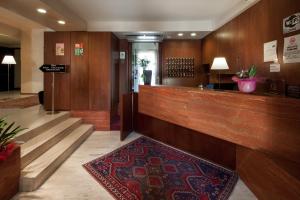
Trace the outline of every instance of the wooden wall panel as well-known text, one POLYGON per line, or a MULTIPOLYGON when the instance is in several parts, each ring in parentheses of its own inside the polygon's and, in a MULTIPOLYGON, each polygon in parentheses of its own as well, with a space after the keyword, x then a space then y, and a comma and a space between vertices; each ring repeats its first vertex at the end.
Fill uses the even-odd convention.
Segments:
POLYGON ((119 42, 118 38, 114 35, 112 33, 111 42, 111 66, 111 117, 116 117, 114 116, 119 115, 119 109, 118 111, 119 105, 119 89, 120 81, 119 76, 120 72, 119 65, 119 42))
POLYGON ((300 165, 296 163, 283 159, 279 159, 263 153, 238 146, 237 149, 237 170, 241 179, 245 182, 247 186, 251 189, 258 199, 263 200, 281 200, 300 199, 300 182, 299 171, 300 165))
MULTIPOLYGON (((282 20, 292 14, 299 12, 300 5, 300 1, 290 0, 262 0, 255 5, 247 10, 237 17, 203 39, 202 43, 203 61, 204 64, 212 64, 213 58, 219 56, 226 56, 230 69, 225 73, 234 73, 243 68, 248 68, 252 63, 258 66, 258 75, 277 80, 284 79, 289 84, 300 84, 300 69, 299 67, 300 63, 290 64, 283 64, 283 42, 285 37, 300 33, 299 31, 284 35, 282 28, 282 20), (278 54, 279 62, 281 65, 281 73, 270 73, 269 67, 270 63, 263 63, 263 43, 276 40, 278 41, 278 54)), ((212 72, 212 77, 213 83, 216 79, 216 73, 212 72)))
POLYGON ((89 110, 89 58, 88 37, 88 33, 86 32, 71 32, 71 110, 89 110), (75 48, 75 44, 83 44, 84 52, 82 56, 77 56, 74 54, 75 48))
POLYGON ((73 117, 77 117, 82 118, 84 123, 93 124, 96 131, 109 131, 110 129, 110 112, 106 111, 92 111, 88 110, 86 111, 71 111, 71 116, 73 117))
POLYGON ((300 164, 300 137, 299 133, 300 127, 300 102, 296 99, 251 95, 242 94, 235 92, 219 92, 180 87, 160 86, 150 87, 152 86, 140 86, 139 91, 139 112, 203 133, 255 150, 266 152, 279 157, 287 159, 300 164))
POLYGON ((128 135, 133 131, 133 93, 122 94, 120 105, 121 103, 120 110, 121 125, 120 129, 120 139, 121 141, 125 140, 128 135))
POLYGON ((110 103, 111 95, 110 97, 111 67, 111 50, 110 52, 111 46, 111 33, 107 32, 89 32, 89 81, 89 98, 90 110, 95 110, 110 111, 110 103))
POLYGON ((162 65, 162 79, 163 79, 162 83, 165 85, 190 86, 193 87, 198 86, 200 83, 205 81, 204 77, 204 73, 202 68, 201 51, 201 40, 164 40, 162 43, 162 61, 161 59, 162 65), (166 60, 169 57, 194 57, 195 61, 195 77, 193 78, 168 78, 167 75, 167 67, 165 66, 166 60))
POLYGON ((165 143, 203 158, 207 159, 214 162, 231 169, 235 169, 236 156, 235 145, 229 142, 215 138, 181 126, 143 114, 138 111, 138 100, 139 96, 136 92, 134 95, 134 130, 137 132, 165 143))
POLYGON ((121 100, 122 95, 130 92, 130 88, 131 88, 130 84, 131 74, 129 68, 131 68, 131 66, 129 64, 129 59, 132 59, 130 58, 129 57, 129 44, 128 40, 124 39, 121 39, 119 43, 119 50, 125 52, 126 56, 124 60, 123 59, 121 60, 120 58, 119 69, 119 95, 121 100))
MULTIPOLYGON (((71 63, 70 56, 71 51, 70 50, 70 32, 45 32, 44 39, 44 64, 64 64, 68 66, 68 73, 55 73, 55 110, 70 110, 70 75, 71 71, 70 67, 71 63), (64 43, 64 56, 56 56, 56 43, 64 43)), ((44 100, 46 110, 51 110, 52 100, 52 73, 44 73, 44 89, 45 93, 44 100)))

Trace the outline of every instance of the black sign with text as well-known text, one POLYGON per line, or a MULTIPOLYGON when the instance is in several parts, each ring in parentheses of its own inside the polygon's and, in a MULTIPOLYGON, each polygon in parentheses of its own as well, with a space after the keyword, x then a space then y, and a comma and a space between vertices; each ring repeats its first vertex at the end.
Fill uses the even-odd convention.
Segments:
POLYGON ((66 73, 67 71, 66 65, 59 65, 49 64, 46 64, 42 65, 39 69, 43 72, 47 73, 48 72, 62 73, 66 73))

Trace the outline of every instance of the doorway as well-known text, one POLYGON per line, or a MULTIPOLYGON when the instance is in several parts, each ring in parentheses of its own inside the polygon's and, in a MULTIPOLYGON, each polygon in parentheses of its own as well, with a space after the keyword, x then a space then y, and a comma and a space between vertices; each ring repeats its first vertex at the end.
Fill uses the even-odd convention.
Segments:
POLYGON ((132 43, 132 78, 133 80, 132 89, 134 92, 138 92, 138 86, 144 84, 143 73, 144 69, 153 71, 152 72, 151 83, 151 85, 159 84, 160 80, 159 71, 159 43, 154 42, 152 43, 142 43, 138 42, 140 43, 132 43), (145 66, 143 66, 142 62, 146 62, 148 64, 145 66))

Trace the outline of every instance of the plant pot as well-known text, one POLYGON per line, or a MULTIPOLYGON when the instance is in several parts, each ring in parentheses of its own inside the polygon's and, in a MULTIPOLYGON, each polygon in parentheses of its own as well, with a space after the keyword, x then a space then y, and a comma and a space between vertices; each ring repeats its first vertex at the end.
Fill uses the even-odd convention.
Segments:
POLYGON ((20 148, 19 146, 15 146, 10 155, 7 156, 5 160, 1 160, 0 163, 0 173, 1 171, 0 180, 0 199, 3 200, 8 200, 12 198, 19 190, 20 172, 21 168, 20 153, 20 148))
POLYGON ((144 77, 144 84, 147 85, 151 85, 152 71, 153 70, 145 70, 143 71, 144 77))
POLYGON ((257 82, 256 78, 242 79, 236 78, 238 77, 233 77, 232 80, 238 83, 239 92, 240 91, 246 93, 251 93, 255 91, 256 89, 256 82, 257 82))

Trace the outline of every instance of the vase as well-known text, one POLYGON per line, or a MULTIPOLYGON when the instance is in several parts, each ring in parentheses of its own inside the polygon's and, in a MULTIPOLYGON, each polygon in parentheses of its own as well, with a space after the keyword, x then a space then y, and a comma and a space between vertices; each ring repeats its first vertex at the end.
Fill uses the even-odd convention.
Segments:
POLYGON ((240 91, 246 93, 251 93, 255 91, 256 89, 256 78, 240 79, 236 77, 233 77, 232 80, 238 83, 239 92, 240 91))
POLYGON ((147 85, 151 85, 152 71, 153 70, 145 70, 143 71, 144 77, 144 84, 147 85))

